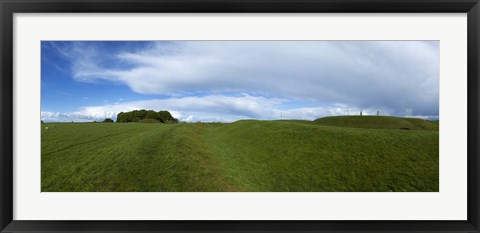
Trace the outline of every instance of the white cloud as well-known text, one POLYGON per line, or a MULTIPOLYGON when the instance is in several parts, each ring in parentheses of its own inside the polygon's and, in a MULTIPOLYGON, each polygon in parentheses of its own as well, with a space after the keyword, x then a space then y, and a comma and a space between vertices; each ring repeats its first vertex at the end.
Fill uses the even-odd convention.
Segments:
MULTIPOLYGON (((219 93, 259 93, 264 96, 274 96, 288 99, 313 101, 319 104, 341 103, 348 106, 357 106, 361 108, 376 108, 391 109, 393 114, 402 114, 407 109, 411 109, 410 115, 438 115, 439 69, 439 42, 409 41, 180 41, 178 42, 160 42, 143 50, 135 52, 123 52, 116 54, 105 53, 85 43, 73 43, 71 50, 59 49, 64 54, 71 59, 73 76, 77 80, 83 82, 108 81, 126 85, 136 92, 142 94, 153 94, 183 97, 201 94, 208 95, 219 93), (113 61, 124 66, 109 67, 106 61, 113 61)), ((242 109, 254 108, 259 106, 244 106, 242 102, 231 104, 242 105, 242 109)), ((186 98, 179 104, 186 104, 190 99, 186 98)), ((203 106, 211 103, 198 103, 203 106)), ((252 117, 256 111, 251 110, 252 117)))
POLYGON ((86 113, 78 112, 66 113, 54 112, 50 112, 42 111, 41 114, 41 120, 47 122, 72 122, 70 121, 79 122, 88 122, 102 120, 110 116, 105 115, 102 117, 95 116, 84 114, 86 113))
POLYGON ((95 120, 99 121, 105 118, 116 118, 117 113, 142 109, 150 109, 158 111, 163 110, 168 110, 176 118, 182 121, 194 122, 199 121, 231 122, 242 119, 263 119, 267 120, 278 119, 283 115, 283 119, 299 119, 312 120, 320 117, 334 115, 345 114, 345 109, 340 106, 336 106, 308 108, 296 108, 282 109, 282 104, 289 101, 283 99, 259 97, 247 95, 231 97, 212 95, 213 96, 172 98, 164 99, 157 99, 127 102, 116 104, 97 106, 89 106, 81 108, 79 111, 70 113, 62 113, 42 112, 42 120, 49 121, 91 121, 95 120))

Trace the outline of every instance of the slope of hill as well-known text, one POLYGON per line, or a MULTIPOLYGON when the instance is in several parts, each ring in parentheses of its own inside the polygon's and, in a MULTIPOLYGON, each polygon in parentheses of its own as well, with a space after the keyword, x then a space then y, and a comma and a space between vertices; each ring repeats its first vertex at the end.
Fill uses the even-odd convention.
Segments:
POLYGON ((201 123, 169 125, 165 124, 115 123, 66 123, 47 130, 42 126, 42 192, 79 191, 141 191, 145 192, 174 191, 247 191, 278 192, 297 191, 305 192, 352 191, 384 192, 393 191, 439 191, 439 151, 438 130, 388 130, 325 126, 312 121, 264 121, 244 120, 228 124, 215 124, 201 123))
POLYGON ((253 191, 388 191, 438 191, 438 131, 375 130, 356 128, 321 126, 306 122, 272 121, 239 121, 214 130, 208 134, 213 151, 224 163, 229 175, 242 190, 253 191))
POLYGON ((384 129, 398 129, 421 130, 434 130, 438 131, 438 125, 435 124, 429 121, 417 118, 404 118, 385 116, 334 116, 332 117, 328 117, 320 118, 314 121, 316 123, 320 125, 346 127, 361 128, 384 129))

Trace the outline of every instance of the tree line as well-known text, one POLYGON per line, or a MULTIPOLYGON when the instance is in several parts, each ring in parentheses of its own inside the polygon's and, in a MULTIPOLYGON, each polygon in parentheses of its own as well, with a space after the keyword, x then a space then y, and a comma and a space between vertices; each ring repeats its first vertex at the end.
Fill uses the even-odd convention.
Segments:
POLYGON ((117 114, 117 118, 116 122, 139 122, 146 121, 150 122, 155 121, 155 120, 160 122, 161 123, 178 123, 178 119, 174 118, 168 111, 162 111, 156 112, 152 110, 147 110, 141 109, 143 110, 136 110, 128 112, 121 112, 117 114))

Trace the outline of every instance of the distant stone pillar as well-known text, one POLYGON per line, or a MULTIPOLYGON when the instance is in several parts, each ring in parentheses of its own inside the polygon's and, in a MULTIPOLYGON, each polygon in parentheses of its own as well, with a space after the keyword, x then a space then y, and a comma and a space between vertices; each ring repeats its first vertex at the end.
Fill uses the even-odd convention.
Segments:
POLYGON ((362 116, 363 112, 361 110, 360 112, 360 116, 362 116))
POLYGON ((377 116, 379 116, 379 111, 377 109, 377 116))

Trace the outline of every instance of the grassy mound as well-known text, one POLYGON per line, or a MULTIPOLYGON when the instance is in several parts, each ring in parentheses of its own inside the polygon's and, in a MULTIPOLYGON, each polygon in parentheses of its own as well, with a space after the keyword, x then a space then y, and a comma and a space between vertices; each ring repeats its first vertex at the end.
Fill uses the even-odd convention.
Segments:
POLYGON ((357 128, 326 126, 309 121, 260 121, 246 120, 228 124, 193 123, 189 124, 114 124, 72 123, 58 124, 55 128, 46 130, 44 124, 42 128, 42 192, 81 191, 141 191, 145 192, 174 191, 260 191, 264 192, 311 191, 319 192, 330 191, 439 191, 439 151, 438 130, 377 130, 357 128))
POLYGON ((394 129, 417 130, 434 130, 438 131, 438 123, 437 125, 429 121, 417 118, 404 118, 385 116, 335 116, 333 117, 328 117, 320 118, 314 121, 316 124, 328 126, 348 127, 357 128, 384 129, 394 129))
POLYGON ((143 120, 139 120, 138 123, 162 123, 158 120, 154 119, 141 119, 143 120))
POLYGON ((241 190, 252 191, 411 191, 438 191, 438 131, 374 130, 357 128, 333 127, 311 124, 307 122, 271 121, 240 121, 211 131, 208 138, 212 138, 212 150, 220 157, 228 171, 228 176, 241 190))

